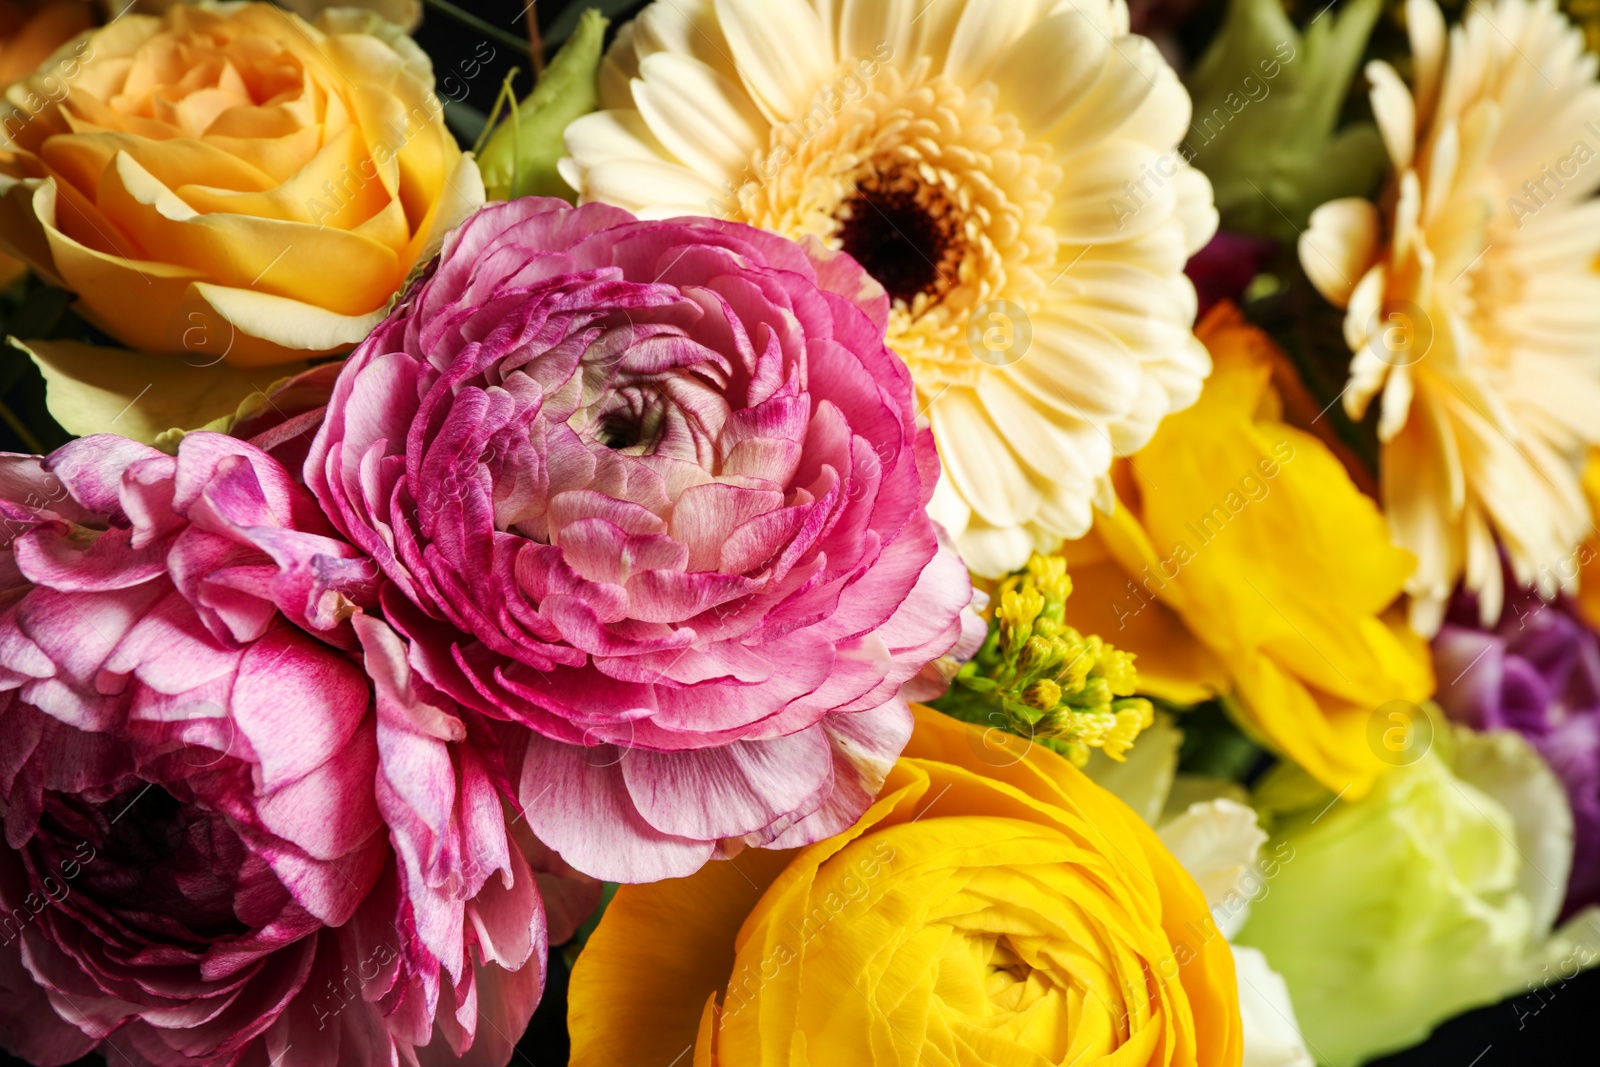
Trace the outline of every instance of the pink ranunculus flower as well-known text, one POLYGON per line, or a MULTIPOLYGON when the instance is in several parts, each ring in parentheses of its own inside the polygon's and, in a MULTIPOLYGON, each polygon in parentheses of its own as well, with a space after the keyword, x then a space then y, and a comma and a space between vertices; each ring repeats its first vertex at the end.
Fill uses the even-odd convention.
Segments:
POLYGON ((701 219, 642 221, 618 209, 532 198, 486 207, 450 237, 433 272, 347 361, 305 466, 305 480, 341 531, 380 566, 382 614, 407 640, 414 671, 456 701, 496 719, 532 830, 580 871, 627 882, 680 875, 743 845, 789 846, 844 828, 868 805, 912 728, 901 685, 954 644, 971 590, 964 566, 939 544, 924 506, 938 475, 931 433, 917 424, 909 373, 883 342, 889 301, 853 260, 739 225, 701 219))
POLYGON ((78 440, 46 458, 0 455, 0 799, 8 848, 0 858, 0 1046, 42 1066, 67 1062, 102 1044, 112 1061, 175 1067, 273 1063, 283 1067, 390 1063, 475 1049, 484 1064, 504 1065, 541 992, 546 926, 525 851, 509 841, 494 782, 504 772, 473 743, 463 711, 413 683, 392 652, 399 639, 359 609, 374 600, 371 565, 326 522, 311 495, 265 452, 221 434, 189 435, 175 457, 111 435, 78 440))

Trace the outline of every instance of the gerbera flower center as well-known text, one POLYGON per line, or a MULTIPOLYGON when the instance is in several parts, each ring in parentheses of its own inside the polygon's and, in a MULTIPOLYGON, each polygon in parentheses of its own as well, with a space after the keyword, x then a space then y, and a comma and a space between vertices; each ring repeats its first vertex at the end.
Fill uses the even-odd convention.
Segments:
POLYGON ((842 204, 835 236, 839 248, 854 257, 885 289, 892 300, 910 307, 922 293, 937 300, 954 282, 964 250, 956 213, 940 187, 924 184, 911 174, 891 172, 883 174, 870 173, 858 184, 855 195, 842 204))
POLYGON ((966 90, 943 75, 930 76, 925 58, 906 70, 886 66, 876 75, 861 98, 842 107, 834 84, 822 88, 798 120, 773 127, 770 146, 737 192, 738 211, 745 222, 799 239, 809 236, 852 255, 884 287, 893 302, 888 342, 909 363, 919 391, 929 397, 951 384, 971 384, 988 369, 965 343, 970 313, 985 301, 1002 298, 1027 308, 1048 283, 1059 248, 1054 229, 1046 223, 1061 176, 1046 145, 1028 140, 1015 116, 997 110, 992 85, 966 90))

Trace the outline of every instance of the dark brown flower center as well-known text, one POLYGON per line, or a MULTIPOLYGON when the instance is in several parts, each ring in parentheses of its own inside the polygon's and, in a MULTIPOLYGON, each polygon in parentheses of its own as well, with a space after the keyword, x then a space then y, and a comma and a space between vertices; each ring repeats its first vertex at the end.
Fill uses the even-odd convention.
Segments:
POLYGON ((870 174, 857 184, 855 194, 840 207, 835 235, 841 249, 857 260, 867 272, 883 286, 892 300, 910 307, 920 293, 937 299, 955 283, 963 246, 957 215, 941 190, 901 171, 870 174))

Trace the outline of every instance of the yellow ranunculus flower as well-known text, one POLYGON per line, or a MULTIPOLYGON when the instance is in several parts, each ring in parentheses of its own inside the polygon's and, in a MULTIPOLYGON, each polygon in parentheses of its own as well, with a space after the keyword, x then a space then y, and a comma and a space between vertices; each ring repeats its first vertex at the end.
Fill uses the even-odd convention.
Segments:
POLYGON ((281 364, 355 345, 377 323, 413 268, 450 229, 484 201, 481 177, 444 125, 428 58, 400 29, 369 12, 332 8, 311 22, 266 3, 175 5, 160 16, 128 14, 62 48, 30 77, 9 88, 0 153, 0 245, 77 295, 84 315, 135 350, 184 356, 167 362, 176 374, 223 360, 237 368, 281 364))
POLYGON ((1166 419, 1151 443, 1112 473, 1118 499, 1114 515, 1099 517, 1092 536, 1065 549, 1077 592, 1072 602, 1077 626, 1137 655, 1141 691, 1183 703, 1230 694, 1248 729, 1346 798, 1360 797, 1387 766, 1369 743, 1369 720, 1389 701, 1423 702, 1433 691, 1428 648, 1393 609, 1415 560, 1394 544, 1377 505, 1357 489, 1335 455, 1317 438, 1282 422, 1279 397, 1271 382, 1275 353, 1269 339, 1228 306, 1213 312, 1199 330, 1216 367, 1195 407, 1166 419))
POLYGON ((797 850, 752 850, 681 879, 621 888, 577 961, 568 995, 573 1067, 683 1063, 684 1067, 835 1067, 842 1064, 928 1065, 1237 1067, 1243 1052, 1233 959, 1199 889, 1151 830, 1116 798, 1047 749, 917 708, 917 729, 876 802, 849 831, 797 850))

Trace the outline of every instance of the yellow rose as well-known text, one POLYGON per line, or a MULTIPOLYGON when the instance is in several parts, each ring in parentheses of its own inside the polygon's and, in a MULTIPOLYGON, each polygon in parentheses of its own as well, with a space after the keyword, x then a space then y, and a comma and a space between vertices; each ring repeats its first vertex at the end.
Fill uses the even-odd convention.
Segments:
POLYGON ((107 332, 141 352, 187 356, 168 363, 179 372, 224 361, 238 368, 278 365, 351 347, 375 326, 415 265, 432 252, 444 234, 484 201, 481 177, 444 125, 427 56, 396 27, 369 13, 346 8, 327 10, 313 23, 266 3, 175 5, 160 16, 128 14, 58 50, 37 73, 10 88, 0 164, 0 245, 78 296, 82 313, 107 332))
MULTIPOLYGON (((1394 700, 1413 706, 1432 695, 1433 679, 1428 648, 1394 609, 1416 561, 1394 544, 1378 506, 1357 488, 1336 456, 1320 440, 1285 423, 1271 377, 1277 353, 1269 339, 1226 305, 1209 315, 1198 331, 1216 367, 1195 406, 1166 420, 1148 446, 1112 471, 1118 499, 1114 514, 1098 517, 1093 535, 1064 549, 1077 592, 1073 599, 1075 624, 1136 655, 1141 691, 1183 704, 1229 694, 1250 732, 1295 761, 1330 789, 1354 800, 1390 765, 1370 740, 1374 714, 1394 700)), ((1417 709, 1393 706, 1410 717, 1417 709)))
MULTIPOLYGON (((93 11, 81 0, 49 0, 43 3, 0 0, 0 90, 31 73, 60 46, 94 23, 93 11)), ((25 265, 0 252, 0 288, 7 286, 25 271, 25 265)))
POLYGON ((573 1067, 683 1063, 684 1067, 747 1067, 923 1064, 1237 1067, 1243 1051, 1232 955, 1194 882, 1138 816, 1058 755, 918 707, 916 732, 877 801, 849 831, 804 848, 784 851, 751 850, 682 879, 621 888, 577 962, 569 988, 573 1067))

